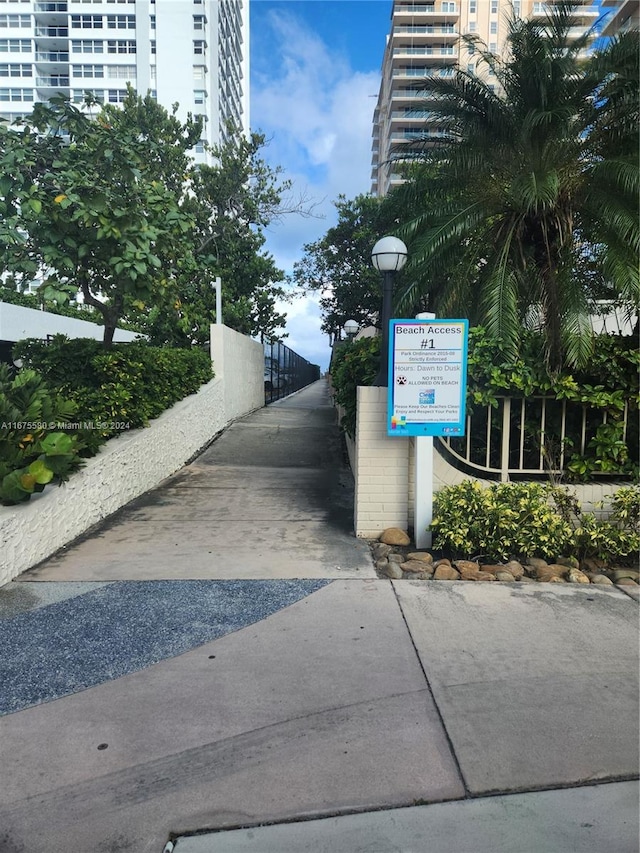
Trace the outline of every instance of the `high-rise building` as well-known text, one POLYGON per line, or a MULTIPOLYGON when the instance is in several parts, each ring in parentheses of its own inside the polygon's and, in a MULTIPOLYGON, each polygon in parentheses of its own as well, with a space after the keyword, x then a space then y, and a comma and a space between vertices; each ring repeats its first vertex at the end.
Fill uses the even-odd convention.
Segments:
POLYGON ((165 108, 179 102, 178 116, 184 121, 188 112, 205 116, 203 139, 196 148, 196 159, 203 160, 204 140, 213 145, 222 139, 228 119, 247 132, 249 127, 249 39, 248 0, 0 0, 0 116, 11 121, 31 110, 35 102, 44 102, 59 92, 80 104, 87 89, 105 103, 121 104, 129 82, 142 96, 150 91, 165 108))
POLYGON ((637 29, 640 25, 640 0, 602 0, 602 13, 608 13, 603 34, 612 36, 630 29, 637 29))
MULTIPOLYGON (((429 124, 428 92, 428 78, 453 74, 456 66, 475 72, 477 55, 474 47, 460 39, 464 35, 477 36, 491 52, 499 55, 504 52, 509 19, 512 14, 522 17, 543 17, 553 4, 526 0, 394 0, 391 13, 391 26, 382 63, 381 85, 373 122, 372 167, 372 193, 383 196, 402 179, 393 169, 392 154, 400 146, 410 146, 415 139, 437 138, 443 133, 436 120, 429 124)), ((576 2, 576 38, 598 20, 598 7, 587 2, 576 2)))

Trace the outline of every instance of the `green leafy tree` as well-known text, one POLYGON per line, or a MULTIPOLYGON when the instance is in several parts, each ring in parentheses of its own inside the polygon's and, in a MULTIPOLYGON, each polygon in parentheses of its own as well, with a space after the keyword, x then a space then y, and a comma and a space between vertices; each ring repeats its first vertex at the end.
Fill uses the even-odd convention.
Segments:
POLYGON ((123 113, 105 107, 95 119, 63 98, 55 98, 47 104, 37 104, 25 121, 23 133, 6 132, 2 138, 6 145, 0 156, 3 163, 21 153, 24 173, 5 188, 5 207, 8 189, 14 212, 19 212, 18 224, 19 240, 4 241, 4 269, 29 276, 37 269, 45 269, 49 297, 59 301, 72 292, 81 291, 84 301, 104 316, 104 346, 110 346, 118 320, 134 307, 140 308, 160 297, 167 284, 168 273, 160 258, 168 256, 165 247, 174 246, 192 229, 192 222, 180 203, 180 188, 166 176, 173 173, 159 162, 165 148, 177 149, 186 164, 185 154, 200 134, 199 123, 190 121, 182 128, 173 118, 174 133, 171 139, 147 133, 139 121, 130 119, 160 109, 149 99, 142 101, 131 91, 123 113))
POLYGON ((381 300, 381 276, 371 263, 371 250, 376 242, 392 223, 386 215, 380 199, 361 194, 351 201, 340 195, 335 204, 339 221, 320 239, 304 246, 302 259, 294 264, 293 281, 304 289, 321 293, 320 304, 323 315, 322 329, 334 340, 339 340, 344 323, 350 319, 356 320, 360 326, 374 325, 378 322, 381 300))
POLYGON ((589 288, 580 272, 587 262, 599 268, 599 289, 605 281, 611 294, 634 306, 638 303, 639 286, 637 260, 640 237, 637 206, 638 32, 626 32, 600 51, 584 58, 591 36, 573 39, 571 3, 558 3, 546 20, 511 20, 508 39, 509 55, 505 60, 492 55, 478 44, 482 77, 460 70, 450 78, 431 78, 429 110, 448 131, 444 143, 425 147, 418 158, 428 171, 427 182, 412 181, 396 190, 395 208, 414 211, 403 219, 405 237, 411 245, 404 297, 406 307, 428 292, 437 311, 468 314, 515 351, 522 326, 537 316, 544 332, 546 361, 552 369, 585 363, 593 346, 588 317, 589 288))

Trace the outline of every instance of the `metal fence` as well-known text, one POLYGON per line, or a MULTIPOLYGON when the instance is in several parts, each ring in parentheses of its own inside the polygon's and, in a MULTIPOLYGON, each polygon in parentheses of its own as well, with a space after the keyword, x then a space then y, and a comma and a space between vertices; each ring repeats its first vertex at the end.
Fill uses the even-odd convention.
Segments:
MULTIPOLYGON (((598 428, 610 422, 607 412, 579 404, 547 397, 516 398, 500 397, 497 406, 478 407, 468 417, 465 437, 439 439, 451 462, 462 469, 481 477, 506 481, 514 477, 546 477, 550 474, 562 475, 572 454, 584 455, 587 447, 596 439, 598 428)), ((638 409, 627 402, 620 416, 621 438, 626 444, 632 461, 638 462, 639 421, 638 409)))
POLYGON ((288 395, 306 386, 320 378, 320 367, 308 361, 281 342, 265 339, 264 344, 264 383, 266 403, 272 402, 288 395))

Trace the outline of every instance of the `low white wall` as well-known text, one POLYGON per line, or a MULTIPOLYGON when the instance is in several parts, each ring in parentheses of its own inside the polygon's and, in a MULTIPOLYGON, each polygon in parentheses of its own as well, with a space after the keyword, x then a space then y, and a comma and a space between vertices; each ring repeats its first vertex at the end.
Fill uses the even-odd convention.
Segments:
MULTIPOLYGON (((414 440, 407 437, 388 437, 387 432, 387 388, 358 387, 355 449, 350 458, 355 483, 354 529, 357 537, 377 538, 386 527, 399 527, 406 530, 413 526, 415 482, 414 440)), ((584 512, 593 512, 598 518, 606 519, 610 513, 611 499, 619 486, 614 483, 596 483, 581 485, 568 484, 575 494, 584 512)), ((473 479, 487 487, 491 482, 464 473, 452 466, 434 448, 433 473, 434 493, 446 486, 458 484, 464 480, 473 479)))
MULTIPOLYGON (((21 306, 0 302, 0 341, 10 341, 15 342, 28 338, 45 338, 49 335, 63 334, 70 338, 90 338, 96 340, 102 340, 104 335, 104 327, 88 321, 81 320, 21 306)), ((133 332, 116 328, 114 335, 114 342, 124 342, 131 341, 140 336, 133 332)))
POLYGON ((0 586, 47 557, 132 500, 155 486, 176 471, 234 419, 264 405, 262 346, 229 329, 218 327, 215 337, 220 341, 220 362, 214 363, 216 377, 196 393, 180 401, 152 422, 148 428, 131 431, 109 442, 61 487, 49 487, 26 503, 15 507, 0 507, 0 586))
POLYGON ((264 385, 264 348, 261 344, 222 325, 212 325, 210 337, 211 343, 211 356, 216 374, 224 377, 224 406, 229 420, 263 406, 265 402, 264 385))

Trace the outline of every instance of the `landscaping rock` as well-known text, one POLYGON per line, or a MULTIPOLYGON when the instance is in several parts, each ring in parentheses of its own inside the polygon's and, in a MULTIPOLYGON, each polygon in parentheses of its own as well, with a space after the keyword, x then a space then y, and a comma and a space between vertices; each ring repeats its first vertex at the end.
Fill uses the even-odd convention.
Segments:
POLYGON ((613 585, 613 581, 608 577, 602 574, 594 574, 591 578, 591 583, 595 584, 606 585, 613 585))
POLYGON ((407 561, 422 561, 428 563, 433 564, 433 556, 428 552, 412 552, 407 555, 407 561))
POLYGON ((494 576, 497 581, 508 582, 514 582, 515 580, 514 576, 509 571, 505 570, 501 570, 496 572, 494 576))
POLYGON ((565 579, 557 575, 551 575, 546 578, 541 580, 541 582, 552 583, 566 583, 565 579))
POLYGON ((504 568, 511 573, 516 580, 520 578, 525 574, 525 570, 521 563, 517 561, 513 560, 507 563, 504 568))
POLYGON ((481 564, 480 569, 485 572, 489 572, 495 575, 499 571, 505 570, 505 566, 502 564, 481 564))
POLYGON ((375 559, 385 559, 391 552, 393 548, 389 545, 385 544, 381 542, 376 542, 372 548, 372 552, 375 559))
POLYGON ((625 578, 630 578, 636 581, 640 578, 640 573, 631 569, 619 568, 614 568, 612 571, 611 576, 614 582, 618 581, 625 578))
POLYGON ((392 562, 401 563, 405 561, 405 557, 403 555, 394 553, 390 553, 387 558, 389 562, 392 562))
POLYGON ((388 545, 397 546, 409 546, 411 541, 406 531, 393 527, 385 529, 379 538, 380 542, 388 545))
POLYGON ((404 576, 401 568, 399 564, 392 562, 393 563, 388 563, 385 569, 383 569, 383 573, 388 577, 392 579, 400 579, 404 576))
POLYGON ((441 558, 433 563, 434 568, 436 568, 440 566, 446 566, 451 567, 451 562, 449 559, 445 558, 441 558))
MULTIPOLYGON (((400 564, 400 568, 405 572, 413 574, 418 574, 427 572, 427 565, 424 561, 414 560, 409 560, 400 564)), ((430 575, 433 573, 429 570, 428 574, 430 575)))
POLYGON ((568 581, 571 583, 590 583, 589 577, 583 572, 578 569, 573 568, 568 571, 568 581))
POLYGON ((544 566, 536 567, 534 574, 538 580, 542 580, 548 576, 552 576, 563 577, 567 572, 567 567, 557 564, 545 564, 544 566))
POLYGON ((614 583, 619 586, 638 586, 637 582, 631 578, 627 577, 624 577, 614 583))
POLYGON ((535 583, 535 580, 525 574, 520 578, 518 579, 518 583, 535 583))
POLYGON ((527 565, 535 569, 538 568, 543 567, 548 565, 547 561, 543 559, 534 557, 527 558, 527 565))
POLYGON ((457 565, 456 567, 459 572, 462 579, 465 580, 469 580, 473 581, 477 580, 480 570, 479 566, 474 567, 471 565, 457 565))
POLYGON ((433 577, 436 580, 458 580, 460 576, 459 572, 455 569, 446 561, 447 565, 443 560, 435 569, 433 577))
POLYGON ((556 564, 557 564, 571 568, 579 569, 579 561, 574 557, 556 557, 556 564))
POLYGON ((481 581, 496 581, 496 576, 489 572, 479 571, 474 580, 481 581))
POLYGON ((389 561, 386 559, 375 560, 374 566, 375 565, 376 570, 384 572, 389 565, 389 561))
POLYGON ((458 570, 465 569, 477 572, 480 571, 480 565, 478 562, 466 560, 455 560, 452 565, 458 570))

